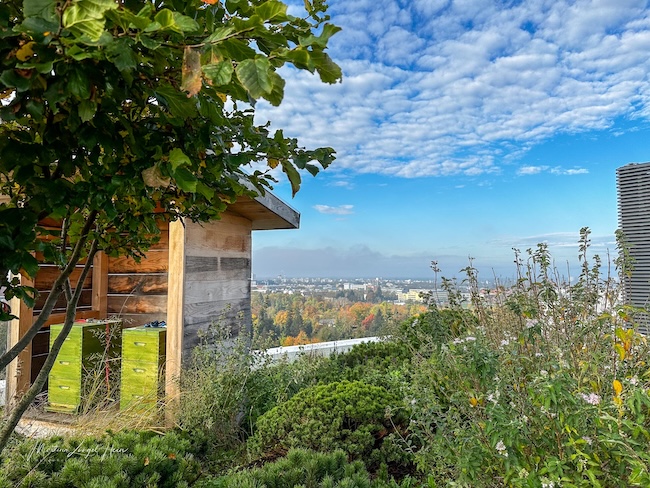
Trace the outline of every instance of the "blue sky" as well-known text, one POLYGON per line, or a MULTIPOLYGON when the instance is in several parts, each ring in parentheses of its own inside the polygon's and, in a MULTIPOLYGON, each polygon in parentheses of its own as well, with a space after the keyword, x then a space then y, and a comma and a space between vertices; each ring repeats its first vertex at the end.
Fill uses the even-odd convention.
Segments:
POLYGON ((282 73, 287 80, 285 99, 279 108, 258 104, 258 122, 268 120, 307 147, 332 146, 337 152, 337 162, 315 178, 305 174, 302 190, 292 200, 287 182, 277 184, 274 192, 302 214, 300 230, 255 232, 253 240, 253 273, 258 278, 275 276, 432 278, 429 261, 437 260, 444 276, 453 276, 472 259, 484 279, 514 276, 513 247, 525 250, 547 242, 561 272, 577 262, 577 239, 581 226, 592 229, 592 251, 604 256, 615 251, 614 232, 617 227, 615 169, 628 163, 650 161, 650 10, 648 1, 625 0, 494 0, 330 0, 329 15, 343 30, 331 39, 329 54, 343 68, 343 83, 324 86, 316 76, 285 68, 282 73))

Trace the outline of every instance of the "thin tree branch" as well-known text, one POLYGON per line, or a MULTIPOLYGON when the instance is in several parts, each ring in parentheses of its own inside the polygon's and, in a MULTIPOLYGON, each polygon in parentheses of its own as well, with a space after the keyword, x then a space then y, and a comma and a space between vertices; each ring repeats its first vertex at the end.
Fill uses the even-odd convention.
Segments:
MULTIPOLYGON (((27 347, 41 328, 49 318, 54 307, 59 297, 63 290, 64 284, 67 280, 79 261, 81 253, 87 241, 91 229, 97 216, 97 212, 93 210, 90 214, 82 230, 81 236, 75 247, 67 264, 63 269, 53 284, 48 297, 39 315, 34 323, 21 338, 17 341, 15 345, 0 357, 0 371, 5 370, 8 365, 17 357, 19 353, 27 347)), ((88 256, 88 262, 92 261, 88 256)))
MULTIPOLYGON (((48 355, 42 368, 33 384, 17 404, 0 430, 0 455, 8 442, 18 423, 26 411, 43 388, 50 372, 60 351, 65 340, 69 334, 73 326, 76 314, 76 310, 81 294, 81 286, 77 288, 72 296, 72 299, 67 305, 64 325, 61 331, 54 341, 48 355)), ((96 239, 92 242, 88 255, 88 259, 81 273, 81 277, 85 280, 89 272, 92 265, 92 259, 95 255, 97 251, 98 243, 96 239)), ((68 289, 69 291, 69 281, 66 279, 68 289)))

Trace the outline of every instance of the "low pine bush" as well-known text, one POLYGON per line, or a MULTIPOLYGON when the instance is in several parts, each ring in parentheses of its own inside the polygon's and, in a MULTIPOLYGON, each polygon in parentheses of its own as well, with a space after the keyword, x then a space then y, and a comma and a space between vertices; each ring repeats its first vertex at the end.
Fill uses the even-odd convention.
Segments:
POLYGON ((256 433, 248 442, 253 452, 261 454, 276 453, 285 453, 291 448, 303 448, 326 452, 342 448, 351 458, 382 461, 381 448, 385 437, 404 421, 404 416, 399 408, 401 400, 384 388, 359 381, 342 381, 305 388, 286 402, 274 408, 259 418, 256 425, 256 433))
POLYGON ((19 443, 3 458, 0 471, 0 487, 7 487, 98 487, 124 488, 137 487, 178 487, 189 486, 200 476, 200 465, 190 451, 190 443, 173 432, 161 435, 150 432, 132 432, 110 433, 101 438, 66 439, 57 437, 41 440, 27 440, 19 443))
POLYGON ((258 468, 239 472, 203 481, 197 485, 201 488, 257 488, 261 487, 270 488, 408 488, 417 486, 413 480, 406 479, 399 483, 392 480, 378 479, 372 479, 362 462, 358 461, 349 462, 346 453, 340 450, 329 453, 322 453, 300 449, 294 449, 289 451, 286 457, 258 468))

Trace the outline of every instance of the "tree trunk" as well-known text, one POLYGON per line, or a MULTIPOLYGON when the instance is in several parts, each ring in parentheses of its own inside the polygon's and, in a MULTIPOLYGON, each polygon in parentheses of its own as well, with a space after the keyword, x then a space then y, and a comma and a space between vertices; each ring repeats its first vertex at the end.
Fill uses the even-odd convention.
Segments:
MULTIPOLYGON (((60 350, 64 342, 71 330, 75 320, 76 310, 81 294, 82 286, 77 286, 73 295, 70 292, 70 285, 68 280, 65 285, 66 289, 66 296, 68 300, 64 325, 60 333, 55 340, 52 346, 44 364, 35 381, 11 412, 9 417, 0 430, 0 454, 2 453, 18 423, 37 395, 43 388, 60 350)), ((93 241, 87 260, 78 283, 83 283, 88 274, 92 264, 92 260, 97 251, 97 241, 93 241)))

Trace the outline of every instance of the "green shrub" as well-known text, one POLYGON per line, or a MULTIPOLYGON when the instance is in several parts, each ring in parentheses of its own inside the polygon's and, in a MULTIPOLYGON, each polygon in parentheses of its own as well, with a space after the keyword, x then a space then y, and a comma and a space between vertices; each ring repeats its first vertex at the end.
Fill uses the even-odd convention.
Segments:
POLYGON ((431 347, 438 347, 457 337, 461 336, 469 329, 474 328, 477 324, 477 316, 469 310, 457 309, 444 309, 432 308, 426 312, 402 322, 394 334, 395 340, 404 343, 414 350, 419 350, 422 346, 431 347))
POLYGON ((263 364, 250 374, 246 384, 247 416, 246 425, 248 432, 252 433, 258 417, 291 398, 304 388, 343 380, 352 381, 362 381, 376 386, 380 386, 401 396, 401 390, 409 383, 411 350, 406 344, 387 340, 380 342, 359 344, 347 352, 326 357, 306 355, 300 357, 294 362, 283 361, 271 364, 263 364))
POLYGON ((108 434, 101 438, 65 439, 58 437, 42 440, 28 440, 18 443, 3 459, 0 474, 0 486, 43 487, 151 487, 177 487, 188 486, 196 480, 200 473, 200 466, 190 451, 190 443, 173 432, 161 435, 150 432, 122 432, 108 434))
POLYGON ((271 463, 267 463, 263 467, 236 473, 200 482, 198 486, 202 488, 257 488, 261 487, 270 488, 407 488, 417 486, 412 479, 406 479, 400 483, 390 480, 376 479, 372 480, 363 463, 359 461, 349 462, 345 453, 339 450, 332 453, 321 453, 305 450, 295 449, 288 452, 286 457, 271 463))
POLYGON ((400 425, 404 420, 404 415, 399 411, 400 400, 384 388, 360 382, 341 381, 328 384, 305 388, 286 402, 274 408, 259 418, 255 435, 250 439, 249 444, 253 451, 259 453, 274 452, 284 452, 295 447, 324 451, 341 449, 353 458, 381 461, 380 449, 384 437, 395 430, 394 425, 400 425), (391 413, 399 413, 391 419, 391 413))

